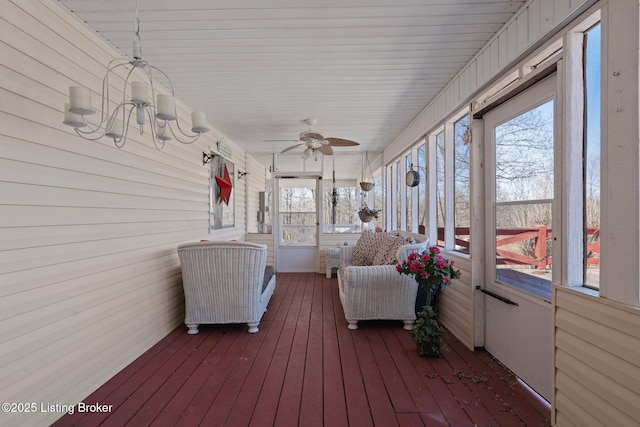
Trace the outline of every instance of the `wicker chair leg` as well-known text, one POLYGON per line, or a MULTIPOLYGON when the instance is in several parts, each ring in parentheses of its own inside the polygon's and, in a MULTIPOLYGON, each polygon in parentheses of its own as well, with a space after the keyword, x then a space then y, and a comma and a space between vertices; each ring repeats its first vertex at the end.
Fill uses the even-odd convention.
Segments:
POLYGON ((353 330, 357 330, 358 328, 358 324, 357 326, 358 320, 353 320, 347 319, 348 323, 348 329, 353 330))
POLYGON ((258 328, 259 322, 248 322, 247 324, 249 328, 248 331, 250 333, 256 333, 258 332, 258 328))
POLYGON ((190 334, 198 334, 199 332, 199 328, 198 330, 199 324, 188 323, 185 325, 189 328, 187 333, 190 334))
POLYGON ((413 327, 415 321, 413 320, 403 320, 404 324, 403 329, 410 331, 414 328, 413 327))

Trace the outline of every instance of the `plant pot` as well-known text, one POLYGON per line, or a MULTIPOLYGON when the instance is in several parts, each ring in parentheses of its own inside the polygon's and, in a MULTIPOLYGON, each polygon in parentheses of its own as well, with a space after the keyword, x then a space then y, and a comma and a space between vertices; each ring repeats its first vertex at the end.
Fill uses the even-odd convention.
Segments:
POLYGON ((429 304, 437 317, 439 306, 439 296, 442 285, 439 285, 431 290, 431 295, 429 299, 428 297, 426 287, 430 285, 427 284, 422 284, 418 281, 418 287, 416 296, 415 309, 416 317, 424 310, 425 305, 429 304))
POLYGON ((361 189, 366 192, 371 191, 374 187, 375 184, 372 182, 360 182, 361 189))
POLYGON ((415 311, 417 317, 422 311, 423 311, 427 301, 427 293, 424 287, 420 285, 418 285, 418 286, 415 305, 415 311))
POLYGON ((373 220, 374 218, 374 216, 373 215, 369 215, 363 212, 358 212, 359 217, 363 223, 364 222, 367 223, 373 220))
POLYGON ((434 350, 431 344, 432 343, 428 343, 423 346, 418 346, 418 352, 419 356, 423 357, 432 358, 440 358, 441 354, 439 348, 436 350, 434 350))

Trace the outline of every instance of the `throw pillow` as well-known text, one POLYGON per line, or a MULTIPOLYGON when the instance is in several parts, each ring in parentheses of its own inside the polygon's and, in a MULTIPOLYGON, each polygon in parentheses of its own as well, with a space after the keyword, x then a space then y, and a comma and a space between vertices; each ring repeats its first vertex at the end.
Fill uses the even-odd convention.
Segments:
POLYGON ((352 257, 352 261, 353 265, 363 266, 366 265, 372 265, 373 259, 376 253, 376 234, 369 230, 362 231, 362 233, 353 250, 352 257))
POLYGON ((372 262, 372 265, 394 265, 398 263, 397 252, 400 247, 407 243, 407 238, 399 236, 385 235, 381 240, 376 253, 372 262))

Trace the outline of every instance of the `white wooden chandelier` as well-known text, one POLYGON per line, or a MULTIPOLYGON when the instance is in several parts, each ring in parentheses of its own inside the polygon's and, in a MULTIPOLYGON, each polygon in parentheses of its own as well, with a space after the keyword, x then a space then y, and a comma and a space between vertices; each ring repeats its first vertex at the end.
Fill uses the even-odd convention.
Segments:
POLYGON ((122 148, 125 144, 131 118, 134 114, 141 136, 144 132, 144 126, 147 119, 149 120, 152 138, 157 149, 162 150, 166 141, 174 138, 181 143, 188 144, 195 142, 201 134, 209 131, 204 112, 196 111, 191 112, 192 125, 190 134, 180 127, 175 104, 175 93, 170 79, 163 71, 143 60, 139 34, 138 1, 136 1, 136 13, 133 46, 133 61, 126 58, 116 58, 110 61, 102 82, 102 110, 100 122, 88 121, 87 117, 97 112, 91 107, 91 92, 87 88, 80 86, 69 87, 70 100, 65 105, 64 124, 73 127, 78 135, 89 140, 97 140, 103 137, 112 138, 117 148, 122 148), (112 112, 110 108, 112 102, 109 93, 110 85, 109 80, 111 74, 116 80, 115 69, 131 66, 126 76, 123 87, 121 100, 112 112), (171 95, 156 93, 153 72, 157 72, 165 76, 171 95), (143 72, 147 81, 143 82, 131 80, 136 68, 143 72), (148 91, 150 86, 151 98, 148 91))

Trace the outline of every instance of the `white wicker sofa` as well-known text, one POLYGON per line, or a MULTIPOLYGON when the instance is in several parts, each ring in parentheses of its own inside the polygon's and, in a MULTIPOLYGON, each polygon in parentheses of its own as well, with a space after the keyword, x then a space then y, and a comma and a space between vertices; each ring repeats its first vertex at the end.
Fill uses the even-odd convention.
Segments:
POLYGON ((276 278, 272 267, 266 266, 267 246, 244 242, 213 241, 211 242, 189 243, 178 246, 178 252, 181 264, 185 301, 185 321, 189 334, 198 334, 199 324, 247 323, 250 333, 258 332, 258 325, 264 313, 275 288, 276 278))
MULTIPOLYGON (((354 265, 354 255, 361 255, 361 240, 374 239, 368 244, 373 247, 374 257, 378 263, 384 256, 384 243, 382 248, 376 246, 375 237, 364 233, 355 247, 343 247, 341 257, 341 265, 338 271, 339 294, 349 329, 356 330, 358 321, 376 319, 396 319, 404 321, 404 329, 411 330, 416 319, 415 308, 417 289, 417 284, 414 279, 406 275, 402 275, 396 271, 396 264, 406 259, 411 252, 421 252, 427 248, 428 238, 424 235, 399 231, 395 231, 386 234, 396 235, 406 240, 395 252, 395 257, 389 258, 387 253, 387 265, 354 265)), ((363 260, 361 256, 355 263, 362 263, 363 260)))

